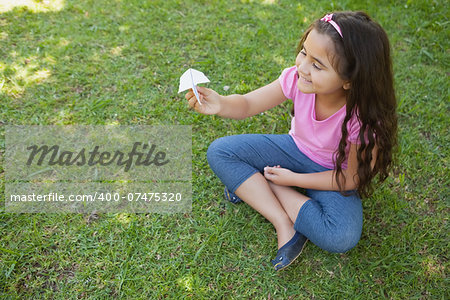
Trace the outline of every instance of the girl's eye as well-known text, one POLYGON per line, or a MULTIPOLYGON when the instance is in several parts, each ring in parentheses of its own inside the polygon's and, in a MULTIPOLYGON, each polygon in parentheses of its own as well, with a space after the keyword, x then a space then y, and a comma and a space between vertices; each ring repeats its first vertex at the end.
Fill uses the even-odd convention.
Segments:
POLYGON ((306 53, 303 49, 300 53, 304 56, 306 56, 306 53))
POLYGON ((312 64, 314 68, 318 70, 323 70, 315 63, 312 64))

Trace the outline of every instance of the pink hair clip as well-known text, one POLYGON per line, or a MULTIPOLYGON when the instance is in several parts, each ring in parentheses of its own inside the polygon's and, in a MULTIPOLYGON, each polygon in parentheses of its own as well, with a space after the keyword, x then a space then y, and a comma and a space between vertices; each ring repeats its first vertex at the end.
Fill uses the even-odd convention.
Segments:
POLYGON ((343 36, 341 30, 339 26, 336 22, 332 20, 333 14, 328 14, 324 16, 321 20, 329 23, 333 26, 342 38, 343 38, 343 36))

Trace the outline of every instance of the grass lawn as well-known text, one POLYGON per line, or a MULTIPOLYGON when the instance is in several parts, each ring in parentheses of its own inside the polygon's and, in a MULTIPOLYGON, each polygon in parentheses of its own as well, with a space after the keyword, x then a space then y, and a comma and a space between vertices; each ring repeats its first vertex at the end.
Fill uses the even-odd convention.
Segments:
MULTIPOLYGON (((0 0, 0 125, 101 124, 139 125, 192 125, 193 211, 185 214, 100 214, 94 217, 80 214, 10 214, 0 210, 0 298, 22 299, 31 298, 85 298, 102 299, 113 298, 272 299, 332 298, 449 299, 448 265, 449 135, 449 10, 444 1, 411 0, 393 1, 324 1, 320 0, 212 1, 39 0, 19 1, 26 6, 19 6, 0 0), (206 85, 224 94, 244 93, 275 80, 283 69, 294 64, 296 46, 301 35, 311 21, 333 10, 365 10, 386 29, 392 44, 399 118, 399 148, 396 168, 370 199, 364 199, 364 225, 361 240, 355 248, 344 254, 330 254, 309 243, 298 260, 281 274, 273 271, 270 261, 276 254, 276 236, 272 225, 245 204, 233 205, 222 200, 223 186, 209 168, 205 156, 208 145, 219 136, 246 133, 285 133, 289 130, 291 101, 261 115, 239 121, 200 115, 187 109, 183 94, 177 94, 179 77, 189 66, 203 71, 212 82, 206 85)), ((0 166, 0 197, 4 202, 4 169, 0 166)), ((5 148, 4 126, 0 126, 0 146, 2 156, 5 148)))

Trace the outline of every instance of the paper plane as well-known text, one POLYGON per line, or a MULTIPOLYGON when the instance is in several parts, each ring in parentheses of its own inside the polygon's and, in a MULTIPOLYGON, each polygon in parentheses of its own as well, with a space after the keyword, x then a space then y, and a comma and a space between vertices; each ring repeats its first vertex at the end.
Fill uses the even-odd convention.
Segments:
POLYGON ((188 89, 192 88, 197 99, 200 105, 202 104, 197 90, 196 85, 200 83, 206 83, 211 81, 201 72, 197 70, 190 68, 188 70, 184 72, 180 79, 179 89, 178 93, 182 92, 188 89))

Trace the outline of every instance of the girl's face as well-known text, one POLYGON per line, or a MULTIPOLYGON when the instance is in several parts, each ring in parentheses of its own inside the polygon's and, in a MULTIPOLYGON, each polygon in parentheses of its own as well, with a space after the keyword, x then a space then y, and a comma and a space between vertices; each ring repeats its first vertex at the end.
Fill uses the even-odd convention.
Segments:
POLYGON ((320 95, 325 95, 339 98, 340 100, 345 94, 345 90, 350 88, 350 83, 342 79, 334 69, 329 59, 332 55, 334 51, 334 46, 330 37, 324 34, 320 34, 314 28, 308 35, 303 45, 303 48, 298 55, 296 59, 296 64, 299 77, 297 84, 298 89, 304 93, 314 93, 320 95))

